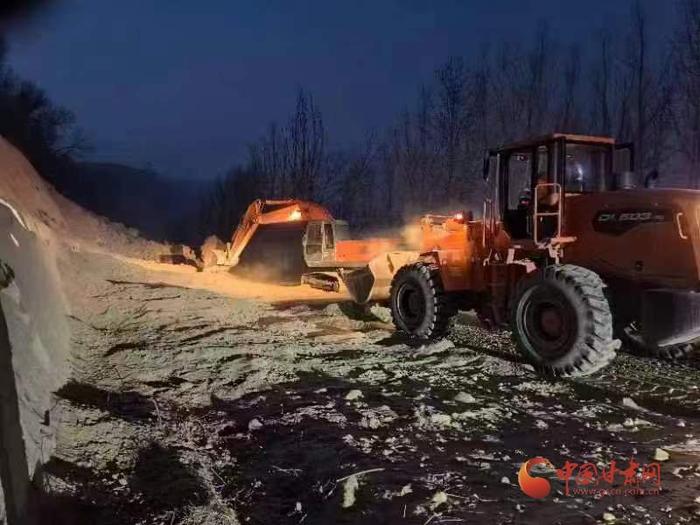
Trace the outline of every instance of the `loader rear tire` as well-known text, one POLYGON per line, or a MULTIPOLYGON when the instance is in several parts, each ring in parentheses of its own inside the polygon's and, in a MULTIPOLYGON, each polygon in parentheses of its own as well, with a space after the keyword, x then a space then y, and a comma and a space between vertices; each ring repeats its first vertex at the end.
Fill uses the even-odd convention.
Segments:
POLYGON ((522 281, 512 313, 512 330, 515 341, 521 352, 542 372, 558 377, 589 375, 598 371, 609 364, 614 358, 619 342, 613 339, 613 323, 609 305, 604 292, 605 285, 597 274, 587 269, 572 265, 554 265, 545 268, 533 276, 522 281))
POLYGON ((401 267, 392 280, 390 299, 391 314, 393 322, 398 331, 402 332, 415 339, 422 340, 433 340, 441 338, 447 335, 451 328, 453 319, 457 311, 452 302, 445 292, 440 277, 439 269, 436 265, 421 263, 401 267))

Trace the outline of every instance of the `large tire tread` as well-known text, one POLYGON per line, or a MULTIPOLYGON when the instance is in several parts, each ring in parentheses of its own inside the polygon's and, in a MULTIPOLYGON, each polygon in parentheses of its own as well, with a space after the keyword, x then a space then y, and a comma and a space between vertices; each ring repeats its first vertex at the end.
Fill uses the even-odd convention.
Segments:
POLYGON ((650 353, 655 357, 661 359, 674 362, 677 361, 682 361, 688 358, 689 355, 695 351, 696 345, 690 343, 673 345, 667 347, 653 348, 650 353))
POLYGON ((646 343, 636 331, 627 327, 620 330, 620 336, 624 341, 625 346, 630 350, 641 355, 647 355, 659 359, 672 362, 684 361, 700 347, 700 342, 696 341, 688 343, 672 345, 661 347, 653 346, 646 343))
POLYGON ((420 331, 413 333, 407 332, 401 328, 401 322, 395 309, 391 308, 392 320, 397 330, 405 333, 413 338, 421 340, 436 340, 446 337, 452 329, 454 322, 454 316, 458 311, 444 290, 440 276, 439 268, 436 264, 416 263, 402 267, 392 279, 391 292, 391 298, 396 297, 397 288, 406 278, 417 278, 427 283, 430 295, 426 299, 434 304, 430 320, 420 331))
MULTIPOLYGON (((581 336, 570 351, 564 357, 551 362, 533 360, 535 367, 545 374, 557 377, 580 376, 590 375, 604 368, 614 359, 619 342, 613 339, 612 316, 604 291, 605 285, 597 274, 587 269, 573 265, 566 264, 549 266, 541 271, 539 282, 550 280, 557 281, 575 294, 585 310, 584 324, 579 329, 583 331, 581 336)), ((525 291, 535 284, 529 279, 522 282, 517 293, 518 300, 525 291)), ((521 339, 522 335, 514 331, 514 338, 521 350, 526 346, 521 339)), ((517 326, 514 319, 513 326, 517 326)), ((523 351, 527 355, 528 351, 523 351)))

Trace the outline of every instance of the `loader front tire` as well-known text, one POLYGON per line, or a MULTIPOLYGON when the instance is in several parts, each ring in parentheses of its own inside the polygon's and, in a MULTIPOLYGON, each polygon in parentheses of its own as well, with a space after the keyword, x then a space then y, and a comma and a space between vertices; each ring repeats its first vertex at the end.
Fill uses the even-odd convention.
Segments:
POLYGON ((512 313, 512 330, 515 341, 520 350, 541 372, 558 377, 588 375, 599 371, 614 359, 619 342, 613 339, 613 324, 609 305, 604 292, 605 285, 597 274, 587 269, 573 265, 552 265, 541 270, 531 278, 525 278, 521 282, 512 313))
POLYGON ((435 265, 423 263, 417 263, 401 267, 392 280, 390 299, 391 314, 393 322, 398 331, 402 332, 415 339, 422 340, 435 340, 446 336, 450 330, 456 309, 445 292, 440 277, 439 268, 435 265))

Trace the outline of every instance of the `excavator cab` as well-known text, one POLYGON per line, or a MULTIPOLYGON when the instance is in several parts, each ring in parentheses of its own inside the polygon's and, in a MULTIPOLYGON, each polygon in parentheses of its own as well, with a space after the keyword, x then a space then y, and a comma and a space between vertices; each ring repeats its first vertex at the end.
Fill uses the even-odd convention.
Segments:
POLYGON ((304 252, 304 256, 306 263, 309 267, 324 267, 335 262, 336 258, 336 243, 344 240, 349 239, 349 224, 345 221, 339 220, 310 221, 307 225, 305 234, 302 241, 304 252))

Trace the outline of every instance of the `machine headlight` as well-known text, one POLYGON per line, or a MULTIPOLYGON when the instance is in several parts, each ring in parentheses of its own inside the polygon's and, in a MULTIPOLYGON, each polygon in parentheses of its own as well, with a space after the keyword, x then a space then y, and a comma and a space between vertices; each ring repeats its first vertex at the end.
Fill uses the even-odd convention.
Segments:
POLYGON ((688 223, 686 222, 683 212, 677 212, 675 215, 675 220, 677 228, 678 233, 681 239, 686 240, 689 238, 687 234, 687 229, 684 225, 688 223))

